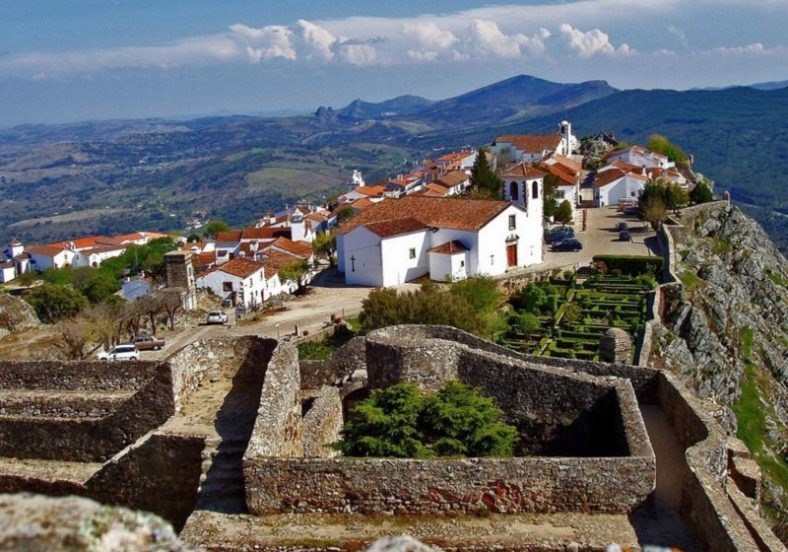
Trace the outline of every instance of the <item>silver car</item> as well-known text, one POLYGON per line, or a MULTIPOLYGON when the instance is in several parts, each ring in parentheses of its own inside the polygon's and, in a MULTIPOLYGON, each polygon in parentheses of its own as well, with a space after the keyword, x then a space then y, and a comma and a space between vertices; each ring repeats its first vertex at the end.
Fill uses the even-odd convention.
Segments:
POLYGON ((226 324, 228 321, 228 316, 224 313, 220 311, 212 311, 208 313, 207 320, 207 324, 226 324))
POLYGON ((139 360, 140 354, 136 347, 132 344, 123 344, 114 347, 108 351, 103 351, 97 354, 97 358, 102 361, 134 361, 139 360))

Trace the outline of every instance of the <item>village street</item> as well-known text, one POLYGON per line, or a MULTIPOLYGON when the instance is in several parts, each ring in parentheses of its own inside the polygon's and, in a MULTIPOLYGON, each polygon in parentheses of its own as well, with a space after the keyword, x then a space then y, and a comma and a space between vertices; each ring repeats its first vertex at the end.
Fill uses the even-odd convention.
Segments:
MULTIPOLYGON (((162 360, 184 346, 200 339, 229 335, 256 335, 276 338, 293 334, 297 324, 299 331, 317 331, 330 321, 331 316, 350 318, 358 315, 363 301, 372 288, 346 285, 342 276, 334 270, 327 270, 319 275, 310 285, 308 294, 285 302, 286 310, 268 314, 258 321, 235 323, 233 309, 226 309, 231 322, 226 326, 201 325, 187 329, 169 339, 162 351, 143 353, 143 359, 162 360)), ((579 219, 574 225, 576 236, 583 245, 583 250, 576 252, 549 252, 549 246, 545 245, 544 262, 535 266, 508 272, 498 278, 505 279, 520 275, 565 267, 569 269, 575 266, 587 266, 595 255, 607 254, 628 255, 658 255, 654 232, 633 216, 628 217, 618 213, 614 207, 586 209, 587 223, 585 232, 579 219), (632 241, 619 241, 616 226, 621 221, 627 222, 632 232, 632 241)), ((417 289, 419 284, 411 283, 399 285, 395 289, 404 291, 417 289)), ((582 215, 582 210, 578 210, 578 220, 582 215)))

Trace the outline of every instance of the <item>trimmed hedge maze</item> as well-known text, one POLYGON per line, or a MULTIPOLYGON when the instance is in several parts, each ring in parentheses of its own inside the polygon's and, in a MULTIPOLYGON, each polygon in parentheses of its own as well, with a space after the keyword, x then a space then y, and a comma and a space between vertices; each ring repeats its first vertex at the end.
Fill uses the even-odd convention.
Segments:
POLYGON ((508 321, 508 330, 497 340, 504 346, 529 354, 589 360, 599 360, 599 344, 602 334, 612 326, 628 330, 635 344, 643 330, 648 316, 649 293, 654 289, 656 282, 652 275, 639 276, 599 274, 591 276, 585 280, 577 280, 575 274, 566 274, 563 279, 552 279, 548 282, 533 283, 509 298, 513 309, 508 321))

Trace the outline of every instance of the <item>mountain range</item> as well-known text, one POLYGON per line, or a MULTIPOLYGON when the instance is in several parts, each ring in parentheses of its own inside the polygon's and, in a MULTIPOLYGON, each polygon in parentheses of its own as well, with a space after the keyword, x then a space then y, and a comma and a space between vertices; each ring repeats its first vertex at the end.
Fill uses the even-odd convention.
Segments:
POLYGON ((561 118, 572 121, 575 133, 581 136, 603 131, 613 132, 619 139, 643 143, 654 133, 663 133, 696 157, 695 167, 716 182, 718 190, 727 189, 767 230, 783 251, 788 250, 788 188, 782 168, 788 157, 788 89, 773 83, 719 90, 617 90, 603 81, 561 84, 521 75, 451 98, 435 101, 415 96, 402 96, 378 103, 356 100, 341 108, 320 107, 314 114, 288 117, 218 116, 179 121, 161 119, 101 121, 64 125, 24 125, 0 131, 0 237, 39 241, 62 239, 75 234, 120 232, 135 229, 178 229, 195 212, 223 218, 232 224, 243 224, 287 202, 302 199, 320 201, 344 189, 354 167, 361 170, 369 182, 404 170, 413 163, 459 146, 489 144, 498 133, 553 132, 561 118))

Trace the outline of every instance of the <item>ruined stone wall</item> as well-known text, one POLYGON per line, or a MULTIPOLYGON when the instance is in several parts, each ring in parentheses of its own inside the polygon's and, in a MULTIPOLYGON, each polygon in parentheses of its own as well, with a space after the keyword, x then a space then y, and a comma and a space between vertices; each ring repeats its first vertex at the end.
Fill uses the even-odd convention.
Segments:
POLYGON ((166 519, 179 530, 195 507, 202 468, 202 452, 205 444, 203 437, 178 435, 166 435, 156 433, 119 454, 106 463, 99 472, 86 482, 86 495, 106 504, 121 505, 136 509, 152 512, 166 519))
POLYGON ((8 390, 20 389, 20 397, 12 403, 16 413, 4 416, 0 423, 0 456, 93 462, 105 460, 152 429, 160 425, 174 413, 171 374, 167 366, 150 363, 81 363, 77 362, 49 363, 32 362, 28 363, 7 363, 3 365, 1 387, 8 390), (91 401, 101 403, 101 407, 97 408, 98 417, 92 417, 82 410, 82 406, 89 407, 91 401), (69 393, 61 394, 63 390, 86 394, 83 401, 69 393), (41 391, 30 394, 30 389, 41 391), (91 392, 97 396, 91 400, 91 392))
POLYGON ((332 458, 340 454, 330 446, 341 439, 340 432, 343 426, 342 402, 339 388, 331 386, 323 386, 319 390, 310 408, 303 418, 304 457, 332 458))
POLYGON ((569 511, 580 512, 628 512, 644 500, 653 489, 655 466, 653 458, 649 461, 641 458, 590 459, 570 458, 536 458, 488 459, 475 458, 430 460, 400 459, 272 459, 253 466, 247 473, 247 503, 251 512, 259 515, 277 512, 310 512, 403 515, 416 514, 438 515, 449 512, 476 513, 483 511, 506 513, 569 511))
POLYGON ((256 460, 265 461, 266 458, 276 456, 285 458, 303 456, 304 452, 302 420, 301 390, 300 373, 296 348, 280 342, 273 351, 268 366, 262 390, 258 412, 254 427, 244 458, 245 473, 247 463, 256 460))
POLYGON ((244 372, 243 368, 252 364, 264 371, 276 344, 276 340, 249 336, 241 337, 220 337, 197 341, 184 347, 169 357, 166 361, 172 372, 174 397, 178 409, 193 391, 207 378, 219 376, 235 377, 236 372, 244 372))
POLYGON ((357 336, 335 351, 331 358, 317 361, 299 360, 300 368, 302 389, 316 389, 324 385, 335 385, 351 375, 356 371, 366 369, 366 339, 362 336, 357 336))

